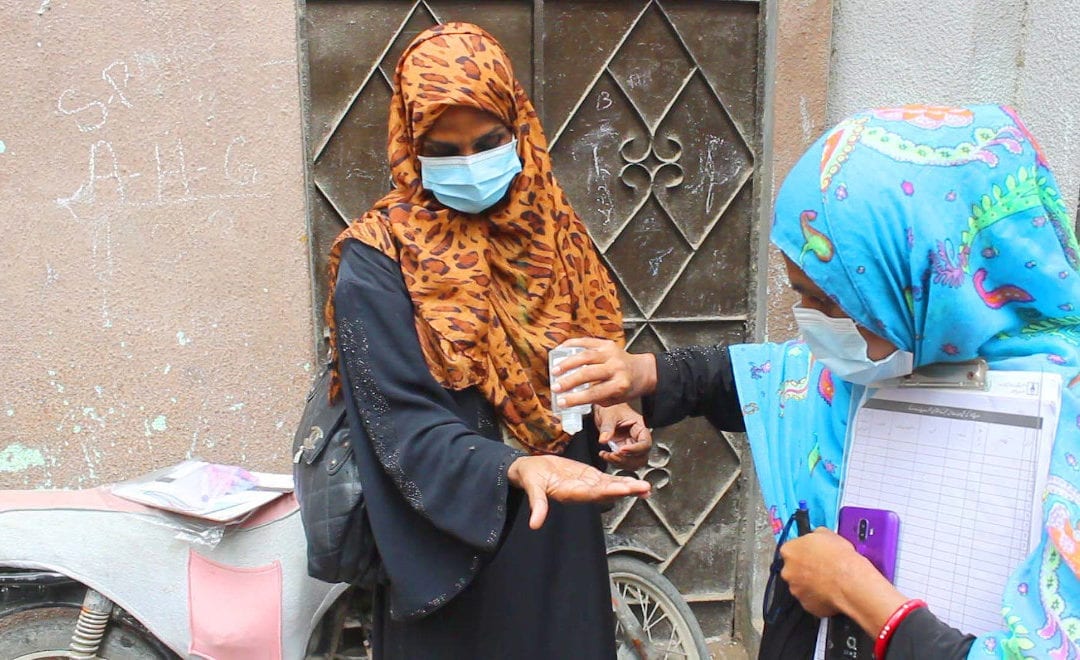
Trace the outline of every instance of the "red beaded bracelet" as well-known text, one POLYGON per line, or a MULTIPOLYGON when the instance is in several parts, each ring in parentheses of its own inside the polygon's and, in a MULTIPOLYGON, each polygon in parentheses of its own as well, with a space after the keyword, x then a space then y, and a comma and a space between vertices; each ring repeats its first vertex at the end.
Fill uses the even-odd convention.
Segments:
POLYGON ((874 647, 874 658, 877 660, 884 660, 889 643, 895 631, 910 612, 921 607, 927 607, 927 604, 922 599, 910 599, 899 606, 888 619, 877 636, 874 647))

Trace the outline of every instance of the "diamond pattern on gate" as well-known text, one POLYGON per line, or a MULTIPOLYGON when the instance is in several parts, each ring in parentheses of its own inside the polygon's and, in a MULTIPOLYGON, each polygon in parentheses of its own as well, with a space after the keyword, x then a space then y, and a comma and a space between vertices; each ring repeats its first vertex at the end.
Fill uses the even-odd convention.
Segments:
MULTIPOLYGON (((724 435, 718 434, 703 419, 686 420, 675 427, 654 430, 654 447, 646 466, 632 472, 626 470, 619 473, 650 481, 654 490, 652 496, 645 500, 627 499, 619 502, 605 516, 605 526, 610 531, 616 531, 638 537, 668 562, 673 561, 715 509, 728 497, 740 472, 738 453, 724 435), (658 529, 634 529, 641 521, 641 513, 633 510, 643 507, 649 510, 648 518, 654 518, 659 525, 658 529), (705 451, 688 439, 709 437, 709 448, 705 451), (670 546, 670 552, 660 552, 670 546)), ((658 352, 679 345, 702 342, 675 341, 658 333, 652 324, 648 324, 627 343, 631 353, 658 352)))
POLYGON ((698 68, 661 10, 653 3, 642 14, 606 68, 621 85, 625 92, 651 129, 655 129, 665 112, 665 105, 676 96, 684 80, 698 68), (654 100, 660 100, 661 104, 653 104, 654 100))
MULTIPOLYGON (((632 341, 634 351, 665 349, 668 344, 655 334, 652 319, 670 291, 683 278, 696 250, 719 241, 720 220, 753 175, 754 155, 659 1, 647 4, 553 141, 552 154, 556 172, 582 172, 586 175, 561 181, 622 286, 625 314, 646 321, 646 327, 632 341)), ((701 437, 714 434, 702 424, 684 422, 678 429, 657 431, 654 455, 637 476, 650 480, 657 492, 650 500, 621 502, 604 517, 607 529, 632 533, 665 557, 664 567, 677 560, 683 548, 722 502, 728 501, 741 471, 738 453, 724 437, 711 440, 717 446, 703 453, 685 442, 686 436, 701 437)))
POLYGON ((364 135, 374 117, 384 122, 391 93, 394 69, 401 54, 412 40, 422 31, 437 24, 439 20, 425 1, 415 2, 407 13, 399 29, 388 41, 388 47, 380 60, 375 63, 370 74, 353 97, 323 146, 316 155, 313 168, 315 185, 336 210, 343 224, 365 212, 372 201, 356 193, 354 178, 389 181, 390 173, 386 158, 385 138, 374 143, 355 137, 364 135))
POLYGON ((552 145, 556 171, 581 171, 583 161, 587 175, 561 182, 633 303, 649 319, 684 272, 695 249, 703 243, 753 171, 753 154, 658 1, 648 3, 552 145))

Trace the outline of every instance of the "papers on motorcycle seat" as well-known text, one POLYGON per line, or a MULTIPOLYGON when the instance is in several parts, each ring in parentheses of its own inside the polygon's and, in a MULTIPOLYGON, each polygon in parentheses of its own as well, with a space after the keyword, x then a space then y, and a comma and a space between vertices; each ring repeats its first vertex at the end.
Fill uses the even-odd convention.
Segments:
MULTIPOLYGON (((987 390, 885 388, 869 391, 855 414, 847 446, 840 504, 892 510, 900 519, 895 574, 895 586, 908 597, 924 599, 937 617, 965 633, 977 634, 1004 627, 1000 604, 1008 577, 1038 544, 1041 535, 1042 499, 1047 488, 1049 465, 1061 407, 1062 380, 1056 373, 989 371, 987 390)), ((820 635, 818 658, 824 645, 820 635)))
POLYGON ((293 490, 292 475, 252 472, 241 467, 189 460, 144 476, 117 484, 111 491, 116 495, 152 507, 214 522, 225 523, 237 521, 256 509, 293 490))

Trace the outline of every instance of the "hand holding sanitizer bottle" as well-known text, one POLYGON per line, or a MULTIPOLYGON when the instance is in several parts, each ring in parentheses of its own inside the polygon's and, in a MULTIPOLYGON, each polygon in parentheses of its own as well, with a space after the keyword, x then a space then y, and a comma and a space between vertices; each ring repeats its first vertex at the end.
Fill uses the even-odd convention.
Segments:
MULTIPOLYGON (((561 392, 557 395, 553 392, 552 397, 552 411, 560 417, 563 429, 570 435, 577 433, 583 428, 583 416, 589 413, 592 409, 588 403, 567 408, 560 407, 557 402, 557 396, 564 395, 570 392, 561 392)), ((549 351, 549 378, 552 386, 557 378, 550 376, 554 367, 569 356, 582 352, 587 349, 580 347, 566 347, 561 345, 549 351)), ((578 392, 588 388, 590 384, 586 383, 575 388, 571 392, 578 392)), ((561 375, 563 376, 573 373, 576 368, 561 375)))

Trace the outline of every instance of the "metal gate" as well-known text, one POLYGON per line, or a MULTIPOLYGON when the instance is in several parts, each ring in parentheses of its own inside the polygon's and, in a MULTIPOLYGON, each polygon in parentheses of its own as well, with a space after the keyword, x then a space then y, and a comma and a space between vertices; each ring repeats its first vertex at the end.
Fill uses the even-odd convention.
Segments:
MULTIPOLYGON (((358 216, 387 191, 386 128, 393 70, 399 55, 415 35, 439 21, 471 21, 490 31, 510 53, 517 76, 534 99, 549 139, 556 174, 618 280, 631 351, 650 351, 696 343, 749 339, 755 288, 752 266, 759 143, 760 3, 752 1, 561 0, 414 1, 308 0, 301 7, 310 229, 317 326, 321 332, 327 248, 347 220, 358 216)), ((655 486, 650 500, 622 503, 606 516, 608 529, 645 545, 661 560, 660 568, 689 599, 707 636, 729 636, 732 630, 740 536, 749 533, 741 458, 746 449, 733 438, 723 438, 702 421, 692 420, 655 433, 656 445, 649 466, 638 473, 655 486)))

